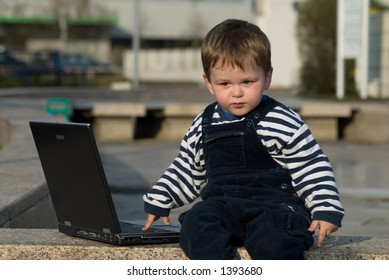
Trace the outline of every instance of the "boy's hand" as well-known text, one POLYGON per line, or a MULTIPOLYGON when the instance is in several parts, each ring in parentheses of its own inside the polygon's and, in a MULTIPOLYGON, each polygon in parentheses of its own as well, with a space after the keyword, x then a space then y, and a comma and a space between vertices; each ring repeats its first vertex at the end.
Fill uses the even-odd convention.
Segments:
MULTIPOLYGON (((154 222, 155 221, 159 219, 161 217, 154 216, 156 215, 148 214, 147 218, 146 223, 142 229, 142 231, 147 231, 154 222)), ((162 217, 162 220, 165 225, 170 225, 170 221, 168 216, 164 217, 162 217)))
POLYGON ((319 233, 317 243, 318 246, 321 247, 323 245, 324 239, 332 233, 337 231, 338 229, 339 228, 335 225, 331 223, 319 220, 313 220, 308 230, 312 232, 315 232, 316 229, 319 228, 319 233))

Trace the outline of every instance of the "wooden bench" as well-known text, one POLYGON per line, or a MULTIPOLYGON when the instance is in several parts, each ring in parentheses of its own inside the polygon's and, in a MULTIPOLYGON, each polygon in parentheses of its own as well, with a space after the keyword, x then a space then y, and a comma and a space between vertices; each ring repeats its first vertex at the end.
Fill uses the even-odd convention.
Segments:
MULTIPOLYGON (((91 114, 94 119, 93 125, 96 138, 98 142, 114 142, 133 141, 137 123, 137 118, 146 117, 153 109, 142 103, 109 103, 101 102, 93 104, 91 114)), ((348 104, 330 103, 318 103, 308 102, 303 104, 296 110, 301 116, 310 128, 313 134, 317 140, 332 141, 337 141, 340 137, 340 119, 352 118, 353 110, 352 106, 348 104)), ((178 140, 182 139, 194 119, 209 104, 199 103, 173 103, 162 104, 158 109, 161 113, 154 117, 154 122, 160 122, 160 126, 155 134, 155 138, 161 140, 178 140)), ((148 128, 140 128, 141 131, 148 128)))
POLYGON ((205 109, 208 104, 198 103, 166 103, 162 111, 162 121, 160 129, 156 136, 157 139, 170 140, 178 140, 182 139, 196 116, 205 109))
MULTIPOLYGON (((311 130, 317 140, 334 141, 338 140, 340 135, 339 130, 340 130, 339 123, 341 118, 351 118, 352 114, 352 108, 349 104, 315 103, 304 103, 298 110, 299 113, 311 130)), ((179 140, 185 135, 193 120, 208 104, 196 103, 167 103, 162 112, 163 119, 160 130, 157 135, 157 139, 172 140, 179 140)))
POLYGON ((93 124, 93 130, 95 137, 98 142, 122 142, 135 140, 134 139, 137 117, 146 116, 146 106, 142 103, 121 103, 103 102, 93 104, 91 114, 94 119, 93 124))
POLYGON ((339 140, 339 119, 344 118, 351 118, 352 114, 352 108, 349 104, 329 103, 303 103, 299 111, 300 116, 301 116, 309 127, 314 136, 317 140, 334 141, 339 140))

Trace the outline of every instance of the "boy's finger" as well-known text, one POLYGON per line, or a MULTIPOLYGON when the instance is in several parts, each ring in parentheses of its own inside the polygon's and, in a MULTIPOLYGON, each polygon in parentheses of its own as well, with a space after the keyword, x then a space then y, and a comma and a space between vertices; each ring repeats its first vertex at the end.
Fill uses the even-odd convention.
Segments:
POLYGON ((322 247, 324 241, 324 237, 320 235, 318 236, 317 245, 318 247, 322 247))
POLYGON ((308 229, 309 231, 314 232, 315 232, 315 231, 319 224, 318 221, 314 220, 314 222, 313 220, 309 228, 308 229))
POLYGON ((321 229, 319 232, 317 243, 318 247, 321 247, 322 246, 327 235, 325 231, 321 229))
POLYGON ((143 228, 142 227, 142 231, 147 231, 153 223, 155 221, 156 217, 152 215, 148 215, 146 222, 143 228))
POLYGON ((164 217, 162 217, 162 220, 165 225, 170 225, 170 220, 168 216, 164 217))

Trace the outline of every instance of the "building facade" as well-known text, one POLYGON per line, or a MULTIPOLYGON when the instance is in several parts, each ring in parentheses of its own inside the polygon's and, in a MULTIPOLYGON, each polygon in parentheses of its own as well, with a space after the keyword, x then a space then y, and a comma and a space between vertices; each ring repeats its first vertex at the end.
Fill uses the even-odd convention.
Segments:
MULTIPOLYGON (((181 78, 187 81, 201 82, 201 68, 199 46, 203 37, 214 25, 228 18, 238 18, 256 23, 269 37, 272 47, 272 61, 274 69, 272 88, 289 89, 297 88, 299 84, 299 72, 301 67, 295 30, 299 6, 304 0, 110 0, 0 0, 0 46, 25 48, 30 50, 43 49, 63 49, 67 51, 88 53, 105 62, 110 61, 123 66, 125 77, 131 80, 134 75, 132 45, 134 34, 139 34, 140 40, 140 78, 145 80, 170 81, 181 78), (139 17, 138 28, 133 18, 139 17), (139 5, 134 5, 138 1, 139 5)), ((370 15, 369 47, 369 97, 389 97, 389 67, 388 63, 389 43, 389 21, 387 11, 370 15)), ((384 4, 389 5, 389 0, 380 0, 384 4)))

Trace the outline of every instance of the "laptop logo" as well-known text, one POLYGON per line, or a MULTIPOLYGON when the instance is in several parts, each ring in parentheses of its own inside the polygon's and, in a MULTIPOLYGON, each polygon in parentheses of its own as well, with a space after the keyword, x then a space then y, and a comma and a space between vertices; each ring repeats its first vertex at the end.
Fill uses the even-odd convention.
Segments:
POLYGON ((56 139, 59 140, 64 140, 65 136, 64 138, 64 135, 62 135, 58 134, 57 136, 56 134, 56 139))

